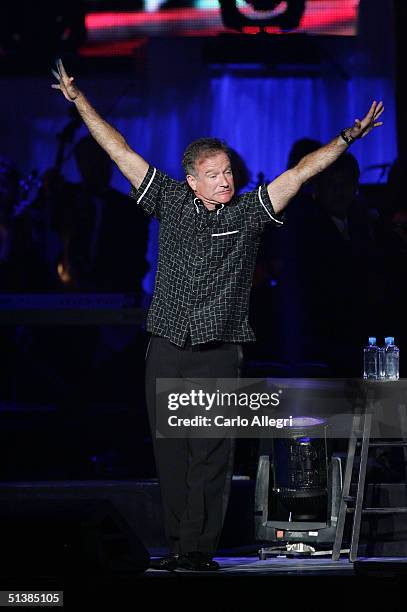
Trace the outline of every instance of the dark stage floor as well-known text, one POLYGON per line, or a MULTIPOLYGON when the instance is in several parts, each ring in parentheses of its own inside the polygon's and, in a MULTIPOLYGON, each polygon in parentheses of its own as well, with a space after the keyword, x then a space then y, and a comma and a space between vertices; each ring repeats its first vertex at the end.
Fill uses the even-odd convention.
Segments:
POLYGON ((228 555, 216 557, 222 569, 216 572, 159 571, 150 569, 138 574, 114 577, 110 575, 91 577, 84 575, 67 576, 7 577, 0 578, 0 589, 64 591, 64 610, 119 610, 160 609, 192 610, 209 608, 214 611, 237 610, 248 610, 253 607, 282 608, 305 611, 341 609, 345 611, 366 610, 404 611, 406 598, 405 576, 400 573, 401 558, 393 559, 393 567, 389 574, 383 566, 383 560, 377 559, 381 566, 375 576, 363 575, 345 556, 335 563, 329 558, 271 558, 267 560, 260 560, 255 556, 228 555), (399 568, 399 575, 394 570, 394 562, 399 568))
MULTIPOLYGON (((350 576, 354 575, 353 565, 346 557, 337 561, 333 561, 329 558, 296 558, 278 557, 265 560, 260 560, 254 556, 223 556, 216 558, 220 566, 220 570, 215 572, 200 572, 200 575, 210 574, 219 578, 249 576, 253 577, 283 575, 326 576, 350 576)), ((146 577, 151 578, 163 577, 165 575, 169 575, 175 578, 179 575, 191 575, 191 572, 178 570, 171 572, 149 569, 146 573, 146 577)))
POLYGON ((153 557, 166 555, 165 540, 163 533, 158 485, 155 481, 81 481, 0 483, 0 590, 64 591, 64 610, 109 610, 168 609, 185 610, 210 608, 211 612, 218 610, 247 610, 254 606, 288 608, 294 611, 340 609, 344 611, 363 610, 405 611, 407 598, 407 558, 367 559, 352 564, 345 553, 336 563, 328 556, 317 555, 303 558, 283 556, 259 560, 258 550, 261 546, 253 536, 252 482, 236 480, 233 484, 229 517, 225 525, 225 532, 217 560, 222 568, 216 572, 201 572, 144 570, 147 565, 146 551, 153 557), (109 561, 122 553, 120 546, 134 543, 136 565, 125 573, 110 568, 109 561), (89 543, 88 557, 83 560, 83 542, 89 543), (66 541, 71 551, 67 556, 64 548, 66 541), (77 533, 84 537, 80 545, 77 533))

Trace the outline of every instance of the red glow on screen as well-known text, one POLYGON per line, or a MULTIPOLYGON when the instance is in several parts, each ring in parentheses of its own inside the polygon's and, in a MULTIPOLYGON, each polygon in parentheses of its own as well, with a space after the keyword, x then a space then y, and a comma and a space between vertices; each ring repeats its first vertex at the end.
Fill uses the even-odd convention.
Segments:
POLYGON ((101 57, 124 56, 129 56, 133 54, 135 50, 144 46, 148 40, 147 38, 136 38, 138 39, 112 42, 100 43, 93 45, 89 45, 85 46, 80 49, 80 55, 84 57, 101 57))
MULTIPOLYGON (((134 41, 142 39, 144 41, 150 37, 168 36, 207 37, 217 36, 222 33, 238 34, 238 31, 224 27, 220 8, 204 9, 192 7, 148 11, 106 12, 88 13, 85 18, 87 33, 87 42, 81 53, 86 55, 103 54, 105 49, 107 54, 110 54, 109 49, 118 48, 117 54, 130 55, 138 46, 134 41)), ((311 34, 351 36, 357 34, 357 23, 359 0, 308 0, 299 26, 287 34, 301 33, 311 34)), ((241 29, 244 34, 253 35, 258 34, 262 29, 254 22, 264 16, 247 4, 238 10, 252 21, 241 29)), ((266 33, 274 35, 286 34, 276 25, 263 27, 266 33)))
POLYGON ((260 28, 256 26, 257 27, 248 26, 246 26, 242 28, 243 33, 250 34, 256 34, 260 32, 260 28))
POLYGON ((104 28, 108 29, 141 25, 148 23, 173 22, 186 21, 201 17, 203 12, 209 17, 212 15, 219 15, 219 9, 206 10, 191 8, 186 9, 176 9, 164 11, 124 13, 90 13, 86 15, 85 20, 86 29, 100 29, 104 28))
MULTIPOLYGON (((138 29, 149 24, 161 24, 170 31, 176 23, 183 23, 191 21, 191 28, 195 30, 194 23, 201 23, 205 21, 206 25, 212 22, 215 34, 219 32, 220 9, 177 8, 177 9, 150 11, 88 13, 85 18, 86 29, 90 31, 132 28, 138 29)), ((317 0, 308 3, 309 7, 306 10, 296 31, 305 31, 326 28, 333 29, 335 25, 339 26, 356 23, 358 6, 358 0, 344 0, 340 2, 327 0, 317 0)), ((280 33, 280 28, 272 26, 264 29, 271 33, 280 33)), ((240 9, 243 14, 253 15, 252 8, 240 9)), ((246 26, 243 31, 251 34, 256 26, 246 26)))

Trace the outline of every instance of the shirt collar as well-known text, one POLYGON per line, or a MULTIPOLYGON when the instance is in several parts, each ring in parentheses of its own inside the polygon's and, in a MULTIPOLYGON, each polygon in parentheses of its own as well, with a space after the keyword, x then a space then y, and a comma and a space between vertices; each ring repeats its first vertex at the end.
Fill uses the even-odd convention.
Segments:
POLYGON ((199 214, 202 209, 208 213, 211 213, 216 211, 217 216, 220 212, 226 206, 223 204, 217 204, 215 205, 215 209, 211 211, 209 211, 203 203, 201 199, 195 197, 193 201, 197 213, 199 214))

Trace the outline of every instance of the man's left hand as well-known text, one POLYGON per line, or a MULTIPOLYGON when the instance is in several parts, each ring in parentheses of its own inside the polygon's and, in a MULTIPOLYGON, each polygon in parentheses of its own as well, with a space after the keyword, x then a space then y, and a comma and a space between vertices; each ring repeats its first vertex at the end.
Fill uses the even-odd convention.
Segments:
POLYGON ((377 121, 384 111, 384 106, 381 100, 378 104, 375 100, 372 104, 370 109, 366 115, 362 120, 358 119, 355 120, 353 127, 349 129, 348 133, 352 139, 357 139, 365 137, 373 128, 377 127, 382 125, 382 122, 377 121))

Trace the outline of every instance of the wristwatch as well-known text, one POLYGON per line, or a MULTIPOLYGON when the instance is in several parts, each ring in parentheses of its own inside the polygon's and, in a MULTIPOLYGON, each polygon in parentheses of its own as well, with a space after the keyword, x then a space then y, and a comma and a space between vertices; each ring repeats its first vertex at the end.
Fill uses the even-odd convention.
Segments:
POLYGON ((350 136, 349 133, 349 128, 346 129, 343 129, 340 133, 340 135, 346 144, 349 146, 356 140, 350 136))

